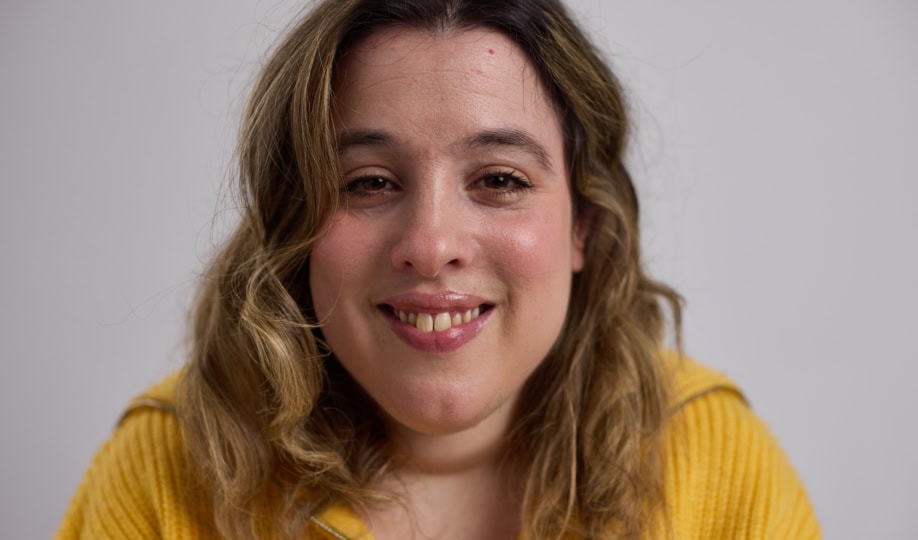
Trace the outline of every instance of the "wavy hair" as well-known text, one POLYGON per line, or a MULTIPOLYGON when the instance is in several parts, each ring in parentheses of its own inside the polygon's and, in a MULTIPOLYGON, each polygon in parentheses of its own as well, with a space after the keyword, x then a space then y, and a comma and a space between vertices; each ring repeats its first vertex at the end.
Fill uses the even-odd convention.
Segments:
POLYGON ((331 125, 336 61, 360 40, 383 27, 400 25, 436 34, 475 27, 491 29, 508 36, 528 55, 562 122, 576 208, 589 223, 584 269, 574 277, 566 322, 555 346, 524 385, 515 429, 507 439, 506 454, 525 480, 521 520, 523 538, 628 538, 649 531, 662 508, 662 439, 669 408, 668 378, 660 355, 665 323, 661 302, 669 303, 678 342, 681 300, 672 289, 647 277, 641 261, 637 197, 623 158, 630 127, 620 83, 558 0, 325 0, 301 18, 272 51, 258 78, 244 112, 237 150, 241 221, 205 274, 193 315, 190 359, 178 386, 179 418, 193 463, 213 494, 214 518, 221 533, 231 538, 302 535, 309 517, 335 501, 359 507, 388 499, 370 488, 392 470, 393 456, 371 401, 325 346, 312 307, 308 275, 310 249, 337 208, 339 183, 337 155, 331 125))

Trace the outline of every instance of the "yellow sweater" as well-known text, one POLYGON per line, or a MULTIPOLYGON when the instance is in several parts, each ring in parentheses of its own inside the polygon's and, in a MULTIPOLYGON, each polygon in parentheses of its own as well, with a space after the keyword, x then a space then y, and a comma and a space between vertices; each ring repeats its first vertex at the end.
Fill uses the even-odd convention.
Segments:
MULTIPOLYGON (((722 375, 688 360, 677 367, 675 384, 680 413, 668 440, 665 495, 673 536, 677 539, 811 539, 820 537, 817 521, 802 485, 781 449, 762 421, 751 412, 735 384, 722 375)), ((69 507, 56 538, 61 539, 195 539, 218 538, 213 528, 208 495, 190 488, 179 426, 173 410, 172 399, 176 379, 175 375, 132 400, 113 435, 97 453, 69 507)), ((311 519, 311 537, 339 540, 373 538, 359 518, 344 505, 329 508, 311 519)))

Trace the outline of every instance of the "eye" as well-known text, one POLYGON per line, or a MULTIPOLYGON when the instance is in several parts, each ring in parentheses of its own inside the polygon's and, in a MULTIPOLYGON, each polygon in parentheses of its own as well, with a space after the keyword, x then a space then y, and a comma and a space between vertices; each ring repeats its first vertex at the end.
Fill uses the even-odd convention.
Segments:
POLYGON ((482 175, 473 183, 472 188, 483 192, 488 196, 502 199, 516 197, 533 188, 533 185, 522 175, 512 170, 501 170, 487 171, 482 175))
POLYGON ((398 189, 397 185, 384 177, 377 175, 368 175, 353 179, 347 182, 342 188, 345 193, 363 197, 383 196, 390 191, 398 189))

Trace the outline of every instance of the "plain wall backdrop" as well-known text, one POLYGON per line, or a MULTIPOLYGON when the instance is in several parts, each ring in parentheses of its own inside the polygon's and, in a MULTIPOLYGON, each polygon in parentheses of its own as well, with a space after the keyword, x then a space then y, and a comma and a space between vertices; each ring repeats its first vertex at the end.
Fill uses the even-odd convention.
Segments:
MULTIPOLYGON (((786 449, 810 492, 827 539, 918 538, 918 452, 915 332, 918 327, 918 110, 918 4, 910 0, 806 0, 787 2, 579 0, 570 4, 618 71, 631 95, 637 126, 630 164, 642 198, 645 247, 653 273, 677 287, 688 300, 685 334, 688 353, 735 378, 786 449)), ((233 223, 232 199, 224 191, 241 103, 263 56, 300 4, 289 0, 161 2, 11 0, 0 6, 0 354, 3 366, 0 382, 0 523, 3 538, 50 538, 95 450, 106 439, 127 399, 182 364, 185 318, 195 281, 225 230, 233 223)))

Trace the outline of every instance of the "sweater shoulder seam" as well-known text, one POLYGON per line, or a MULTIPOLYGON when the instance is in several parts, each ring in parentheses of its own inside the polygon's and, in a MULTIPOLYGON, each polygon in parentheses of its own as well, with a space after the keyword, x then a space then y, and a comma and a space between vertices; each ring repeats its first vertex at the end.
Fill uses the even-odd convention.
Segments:
POLYGON ((678 411, 684 408, 688 405, 710 394, 721 391, 734 394, 746 407, 750 407, 750 405, 744 394, 734 385, 730 384, 714 384, 698 391, 681 400, 674 410, 678 411))
POLYGON ((116 428, 121 426, 126 420, 130 416, 137 412, 151 409, 161 411, 176 417, 177 412, 174 404, 170 402, 158 399, 142 396, 133 400, 123 412, 116 423, 116 428))

